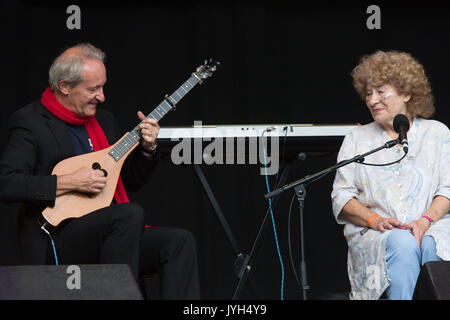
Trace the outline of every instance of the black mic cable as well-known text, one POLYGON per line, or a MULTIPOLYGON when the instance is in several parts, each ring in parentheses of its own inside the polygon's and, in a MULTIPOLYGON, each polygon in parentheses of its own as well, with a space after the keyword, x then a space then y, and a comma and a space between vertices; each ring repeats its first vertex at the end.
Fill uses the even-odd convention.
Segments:
POLYGON ((399 135, 398 139, 389 141, 385 144, 385 148, 390 148, 397 144, 402 144, 403 148, 404 154, 401 158, 395 161, 389 163, 383 164, 364 163, 364 158, 356 162, 363 165, 376 166, 386 166, 394 164, 400 162, 404 158, 405 158, 409 150, 407 138, 407 131, 409 130, 410 126, 408 118, 402 114, 398 114, 393 121, 393 128, 399 135))

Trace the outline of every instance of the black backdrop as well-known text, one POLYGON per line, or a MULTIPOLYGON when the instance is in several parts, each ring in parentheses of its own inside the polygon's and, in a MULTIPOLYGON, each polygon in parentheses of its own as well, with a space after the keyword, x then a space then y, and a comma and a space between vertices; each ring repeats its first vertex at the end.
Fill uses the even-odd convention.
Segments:
MULTIPOLYGON (((387 50, 393 49, 410 52, 423 63, 431 81, 436 101, 436 119, 448 124, 449 112, 448 80, 450 49, 449 41, 448 8, 427 1, 426 7, 397 1, 395 5, 378 2, 381 10, 381 30, 369 30, 366 26, 368 2, 307 4, 285 1, 270 2, 256 1, 232 2, 169 1, 116 3, 84 1, 65 2, 19 1, 2 0, 1 5, 1 60, 2 66, 0 147, 6 146, 6 122, 14 111, 40 96, 47 85, 48 69, 53 59, 64 48, 79 42, 90 42, 107 52, 108 81, 105 87, 106 101, 103 106, 116 114, 123 130, 129 130, 137 123, 136 112, 140 107, 147 114, 160 102, 164 94, 175 90, 205 58, 212 57, 222 62, 220 70, 202 86, 193 90, 179 105, 176 111, 162 120, 160 126, 191 126, 194 120, 201 120, 205 124, 325 123, 367 123, 371 121, 370 115, 353 89, 350 74, 362 55, 371 53, 378 49, 387 50), (81 30, 68 30, 66 7, 75 3, 81 8, 81 30)), ((191 167, 174 165, 164 159, 150 182, 139 192, 130 194, 130 198, 146 207, 148 224, 178 226, 192 231, 198 243, 202 294, 206 299, 230 299, 238 282, 233 270, 234 252, 191 167)), ((319 299, 335 292, 349 291, 346 269, 346 242, 331 213, 330 193, 333 176, 329 176, 309 187, 306 205, 305 242, 311 297, 319 299)), ((202 166, 240 246, 248 253, 266 210, 264 177, 259 174, 260 166, 202 166)), ((276 250, 273 232, 269 227, 252 271, 257 284, 257 291, 246 285, 242 298, 280 299, 281 268, 276 250)), ((290 265, 287 234, 288 208, 291 194, 282 196, 275 210, 275 217, 285 271, 285 299, 297 299, 301 295, 290 265)), ((0 265, 20 264, 15 235, 17 204, 0 204, 0 265)), ((335 154, 294 164, 289 176, 289 181, 320 170, 333 164, 336 158, 335 154)), ((295 213, 291 220, 294 266, 298 267, 298 219, 295 213)))

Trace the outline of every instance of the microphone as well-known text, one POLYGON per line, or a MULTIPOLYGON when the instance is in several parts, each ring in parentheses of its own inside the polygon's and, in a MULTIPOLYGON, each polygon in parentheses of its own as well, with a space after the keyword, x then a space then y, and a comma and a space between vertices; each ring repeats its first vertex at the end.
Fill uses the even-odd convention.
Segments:
POLYGON ((405 155, 408 151, 407 131, 409 130, 410 126, 409 120, 406 116, 402 114, 398 114, 394 119, 393 124, 394 129, 399 135, 397 142, 403 145, 403 149, 405 153, 405 155))

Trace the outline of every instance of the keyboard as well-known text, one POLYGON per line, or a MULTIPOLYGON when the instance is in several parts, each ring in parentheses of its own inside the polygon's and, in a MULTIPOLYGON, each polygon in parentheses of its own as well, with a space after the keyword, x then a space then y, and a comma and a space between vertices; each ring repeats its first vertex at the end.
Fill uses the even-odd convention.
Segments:
POLYGON ((265 137, 294 138, 321 138, 325 137, 332 138, 336 138, 336 141, 340 141, 348 132, 357 127, 357 125, 348 124, 338 125, 325 125, 303 124, 258 124, 254 125, 208 125, 188 127, 161 127, 158 138, 168 143, 168 140, 176 140, 188 138, 193 139, 204 138, 202 139, 223 138, 254 138, 262 137, 263 133, 265 137))
POLYGON ((261 137, 266 137, 268 150, 270 152, 271 141, 278 138, 279 149, 281 153, 287 156, 295 156, 300 152, 309 152, 332 153, 338 151, 345 135, 359 125, 355 124, 321 125, 311 124, 256 124, 252 125, 207 125, 187 127, 161 127, 158 137, 158 143, 163 155, 169 154, 174 146, 184 141, 184 143, 191 143, 193 147, 198 146, 200 141, 203 148, 217 139, 223 139, 223 151, 227 153, 226 145, 231 143, 231 138, 234 144, 237 148, 238 141, 245 141, 246 148, 247 152, 253 150, 247 146, 253 142, 262 140, 261 137))

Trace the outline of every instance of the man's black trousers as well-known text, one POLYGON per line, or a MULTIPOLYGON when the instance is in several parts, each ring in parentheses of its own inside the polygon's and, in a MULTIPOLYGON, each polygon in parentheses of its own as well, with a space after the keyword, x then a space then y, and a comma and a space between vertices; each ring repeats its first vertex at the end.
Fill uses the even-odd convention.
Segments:
MULTIPOLYGON (((200 291, 197 256, 195 239, 191 233, 183 229, 166 227, 144 226, 144 211, 139 205, 131 203, 110 206, 64 223, 53 234, 58 262, 62 264, 128 264, 136 279, 146 275, 158 273, 160 278, 161 294, 161 299, 200 299, 200 291)), ((55 259, 51 245, 49 251, 49 263, 55 263, 55 259)))

